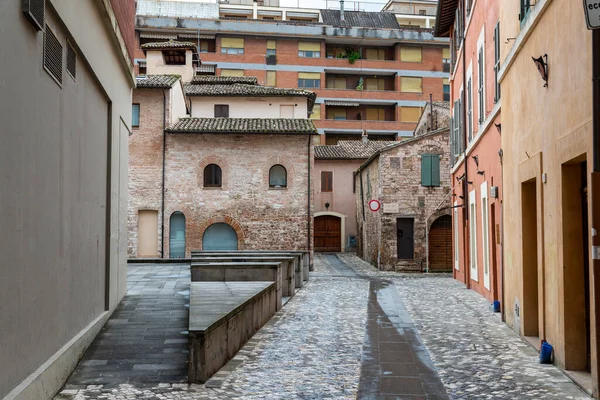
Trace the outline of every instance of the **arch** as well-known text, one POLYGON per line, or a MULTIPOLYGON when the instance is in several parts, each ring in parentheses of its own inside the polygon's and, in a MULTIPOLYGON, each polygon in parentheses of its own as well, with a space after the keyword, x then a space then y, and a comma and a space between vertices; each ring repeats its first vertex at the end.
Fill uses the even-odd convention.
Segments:
POLYGON ((203 177, 203 187, 211 187, 218 188, 222 187, 222 171, 219 165, 213 163, 208 165, 204 168, 203 177))
POLYGON ((186 217, 181 211, 177 211, 172 213, 169 219, 169 258, 185 258, 186 252, 186 217))
MULTIPOLYGON (((320 212, 316 212, 314 215, 315 222, 317 218, 327 216, 336 217, 340 219, 340 251, 343 252, 345 251, 345 239, 346 235, 345 230, 346 219, 346 215, 340 213, 328 211, 322 211, 320 212)), ((316 223, 312 225, 315 227, 315 235, 316 233, 316 223)), ((316 247, 316 236, 315 238, 315 249, 316 247)))
POLYGON ((219 223, 223 223, 229 225, 235 232, 237 236, 238 247, 239 251, 245 249, 245 235, 241 225, 238 221, 231 217, 227 216, 216 216, 205 220, 199 225, 199 229, 195 233, 200 242, 200 248, 204 250, 203 237, 204 239, 204 234, 209 227, 215 224, 219 223))
POLYGON ((285 169, 286 173, 286 188, 289 189, 293 186, 294 182, 295 176, 294 164, 290 160, 285 157, 279 156, 275 156, 267 159, 262 165, 261 171, 263 182, 266 187, 270 187, 270 174, 271 170, 274 166, 279 165, 285 169))
POLYGON ((271 167, 269 171, 269 188, 287 188, 287 171, 285 167, 280 164, 276 164, 271 167))
POLYGON ((452 271, 453 266, 452 247, 452 219, 450 215, 444 214, 435 219, 430 226, 428 234, 428 271, 452 271))
POLYGON ((221 222, 210 225, 204 232, 202 238, 203 246, 203 250, 238 250, 238 237, 236 231, 228 224, 221 222))
POLYGON ((196 170, 198 187, 209 190, 215 190, 224 189, 228 187, 229 166, 225 159, 220 157, 210 155, 212 156, 207 156, 200 160, 197 166, 196 170), (221 187, 205 187, 204 182, 205 168, 211 164, 216 164, 221 170, 221 187))

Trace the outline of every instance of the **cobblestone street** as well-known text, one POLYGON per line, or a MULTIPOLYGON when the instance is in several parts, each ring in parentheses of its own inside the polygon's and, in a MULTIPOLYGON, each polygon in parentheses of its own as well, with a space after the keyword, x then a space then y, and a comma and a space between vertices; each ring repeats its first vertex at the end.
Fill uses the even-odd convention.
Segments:
POLYGON ((499 314, 492 314, 485 300, 446 275, 412 275, 381 272, 351 254, 318 255, 310 280, 248 343, 226 366, 204 385, 187 385, 185 376, 187 355, 186 333, 189 268, 185 265, 129 265, 129 292, 56 399, 356 399, 545 399, 589 399, 566 376, 553 366, 538 364, 536 352, 500 321, 499 314))

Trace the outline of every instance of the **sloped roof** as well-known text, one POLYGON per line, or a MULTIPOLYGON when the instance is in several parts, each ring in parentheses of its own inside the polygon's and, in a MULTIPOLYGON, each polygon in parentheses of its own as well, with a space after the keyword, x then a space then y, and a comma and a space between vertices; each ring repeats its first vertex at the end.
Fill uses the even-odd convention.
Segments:
POLYGON ((171 88, 181 77, 178 75, 141 75, 136 77, 136 88, 171 88))
POLYGON ((449 32, 454 23, 456 12, 457 7, 458 9, 458 0, 439 0, 437 9, 435 27, 434 32, 434 36, 439 37, 445 37, 449 36, 449 32))
POLYGON ((363 159, 367 159, 377 151, 391 145, 399 143, 396 141, 371 141, 364 142, 361 140, 349 140, 345 141, 339 141, 337 145, 331 145, 315 146, 315 160, 333 160, 338 159, 342 160, 363 159))
POLYGON ((262 133, 273 134, 319 134, 312 120, 306 119, 269 118, 183 118, 165 130, 170 133, 242 133, 258 134, 262 133))
POLYGON ((172 40, 167 41, 147 43, 140 46, 144 50, 159 50, 180 49, 184 49, 197 50, 197 45, 192 42, 183 42, 172 40))
POLYGON ((349 11, 344 11, 344 20, 342 23, 341 19, 340 10, 321 10, 322 19, 325 25, 352 27, 357 27, 381 29, 401 29, 394 14, 393 13, 375 12, 349 11))
POLYGON ((195 76, 192 81, 192 84, 196 85, 205 84, 218 84, 225 85, 238 84, 257 85, 258 81, 256 77, 246 76, 241 77, 229 76, 215 76, 208 75, 204 76, 195 76))

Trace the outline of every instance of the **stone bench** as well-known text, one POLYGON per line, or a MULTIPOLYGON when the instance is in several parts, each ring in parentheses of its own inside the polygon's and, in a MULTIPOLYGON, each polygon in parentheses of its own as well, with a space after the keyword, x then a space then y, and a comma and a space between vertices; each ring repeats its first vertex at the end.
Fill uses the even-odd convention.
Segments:
POLYGON ((296 258, 291 256, 261 255, 256 254, 246 255, 237 254, 229 256, 221 255, 208 255, 196 256, 192 259, 194 263, 238 263, 242 264, 246 263, 267 262, 278 262, 282 264, 282 278, 283 280, 282 295, 286 297, 293 297, 295 293, 295 281, 296 258))
POLYGON ((247 255, 274 255, 293 256, 297 258, 296 271, 296 278, 295 280, 296 288, 301 288, 304 282, 309 280, 309 259, 307 251, 299 250, 292 250, 288 251, 284 250, 246 250, 230 251, 224 250, 226 251, 192 251, 191 253, 192 259, 197 256, 208 255, 238 255, 242 254, 247 255))
POLYGON ((190 287, 189 329, 189 353, 188 376, 189 383, 204 383, 231 359, 243 346, 276 312, 276 282, 191 282, 190 287))
POLYGON ((280 262, 257 262, 247 263, 231 262, 227 263, 199 262, 192 260, 191 267, 191 282, 239 282, 268 281, 275 282, 276 286, 276 309, 280 310, 282 306, 283 288, 283 281, 282 266, 280 262))

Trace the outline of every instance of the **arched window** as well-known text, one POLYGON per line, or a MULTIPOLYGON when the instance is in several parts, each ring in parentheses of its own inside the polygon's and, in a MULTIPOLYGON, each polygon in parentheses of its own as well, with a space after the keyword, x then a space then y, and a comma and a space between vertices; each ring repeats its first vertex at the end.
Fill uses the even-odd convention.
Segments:
POLYGON ((170 221, 169 256, 171 258, 185 258, 185 247, 186 243, 185 228, 186 223, 184 214, 178 211, 171 214, 170 221))
POLYGON ((205 231, 203 235, 202 250, 238 250, 238 239, 237 234, 231 226, 225 223, 216 223, 209 226, 205 231))
POLYGON ((204 168, 204 187, 222 187, 222 173, 221 169, 218 165, 214 164, 210 164, 204 168))
POLYGON ((281 165, 275 165, 270 169, 269 176, 269 187, 274 188, 283 188, 287 187, 287 172, 285 168, 281 165))

